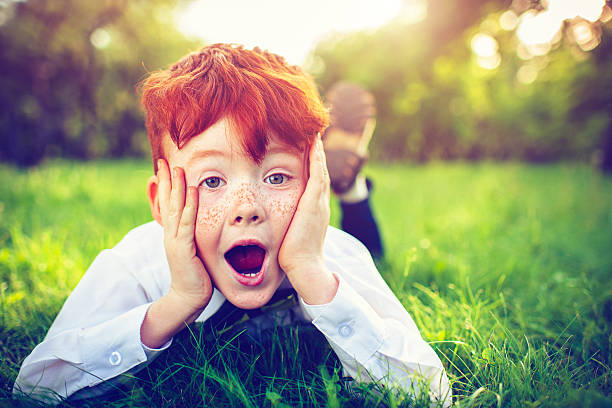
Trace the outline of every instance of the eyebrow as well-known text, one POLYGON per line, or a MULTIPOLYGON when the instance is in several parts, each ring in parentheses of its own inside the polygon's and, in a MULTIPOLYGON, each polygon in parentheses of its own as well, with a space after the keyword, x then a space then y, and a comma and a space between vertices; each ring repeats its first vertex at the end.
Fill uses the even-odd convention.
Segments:
MULTIPOLYGON (((192 157, 188 160, 187 165, 191 165, 194 161, 199 160, 210 157, 222 157, 227 155, 227 153, 219 150, 213 149, 195 152, 192 157)), ((291 147, 279 146, 268 149, 266 152, 266 156, 270 154, 283 154, 293 156, 299 156, 300 153, 299 150, 291 147)))
POLYGON ((266 151, 266 154, 277 154, 282 153, 292 155, 300 155, 301 151, 298 149, 293 147, 281 146, 278 146, 271 148, 266 151))
POLYGON ((198 151, 189 159, 187 163, 188 165, 192 164, 195 160, 203 159, 209 157, 221 156, 225 156, 225 153, 219 150, 212 149, 210 150, 198 151))

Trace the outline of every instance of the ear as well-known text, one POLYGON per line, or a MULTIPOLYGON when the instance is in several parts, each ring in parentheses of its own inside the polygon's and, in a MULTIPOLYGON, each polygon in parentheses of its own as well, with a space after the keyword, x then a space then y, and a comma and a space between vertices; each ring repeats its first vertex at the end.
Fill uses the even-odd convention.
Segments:
POLYGON ((152 215, 155 221, 159 224, 163 226, 161 216, 159 204, 158 187, 158 179, 157 175, 154 175, 149 178, 147 186, 147 195, 149 202, 152 215))

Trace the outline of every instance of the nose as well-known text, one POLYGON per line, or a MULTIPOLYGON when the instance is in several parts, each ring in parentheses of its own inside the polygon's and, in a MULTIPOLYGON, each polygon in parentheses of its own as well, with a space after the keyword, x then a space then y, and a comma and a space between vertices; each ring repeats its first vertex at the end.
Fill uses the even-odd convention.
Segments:
POLYGON ((229 219, 231 225, 249 225, 261 223, 264 219, 264 210, 252 189, 247 185, 243 185, 234 192, 234 201, 229 219))

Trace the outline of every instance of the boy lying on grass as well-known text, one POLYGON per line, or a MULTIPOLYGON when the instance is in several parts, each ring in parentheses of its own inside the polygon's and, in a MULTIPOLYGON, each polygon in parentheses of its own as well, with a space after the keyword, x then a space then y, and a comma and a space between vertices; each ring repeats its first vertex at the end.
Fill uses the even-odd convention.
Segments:
POLYGON ((42 343, 24 360, 13 390, 41 399, 45 394, 64 399, 81 390, 77 395, 92 395, 104 388, 104 382, 113 382, 144 367, 171 344, 173 336, 193 322, 203 322, 215 315, 226 301, 241 309, 257 309, 265 306, 279 289, 295 289, 299 299, 282 325, 309 321, 324 335, 342 363, 345 373, 360 381, 375 381, 413 391, 425 382, 433 400, 445 405, 450 403, 449 384, 438 356, 421 337, 414 322, 380 276, 366 248, 348 234, 329 226, 329 181, 320 134, 329 120, 311 78, 298 67, 288 65, 280 56, 255 49, 251 51, 238 46, 216 44, 184 57, 168 70, 152 73, 144 83, 142 99, 155 170, 146 188, 154 221, 133 229, 113 248, 100 253, 65 303, 42 343))

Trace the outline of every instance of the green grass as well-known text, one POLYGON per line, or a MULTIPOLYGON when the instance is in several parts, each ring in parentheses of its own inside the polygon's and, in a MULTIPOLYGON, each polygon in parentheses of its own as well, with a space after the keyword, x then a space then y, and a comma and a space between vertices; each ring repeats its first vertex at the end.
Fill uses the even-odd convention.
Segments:
MULTIPOLYGON (((371 165, 365 172, 375 181, 373 200, 388 256, 381 264, 381 273, 415 320, 425 338, 433 345, 449 372, 457 407, 612 406, 610 365, 612 358, 612 182, 586 166, 559 165, 484 164, 432 164, 424 167, 371 165)), ((144 189, 152 167, 145 161, 78 163, 56 161, 27 172, 0 165, 0 404, 31 405, 31 401, 10 402, 10 391, 21 362, 43 336, 68 294, 100 250, 115 245, 128 230, 151 219, 144 189)), ((165 353, 127 384, 104 398, 80 403, 89 406, 356 406, 428 406, 423 402, 367 384, 351 389, 339 377, 339 364, 318 333, 307 326, 280 330, 266 342, 255 342, 245 337, 204 340, 202 328, 194 325, 192 332, 183 331, 169 353, 165 353)), ((332 206, 332 223, 338 225, 337 203, 332 206)))

